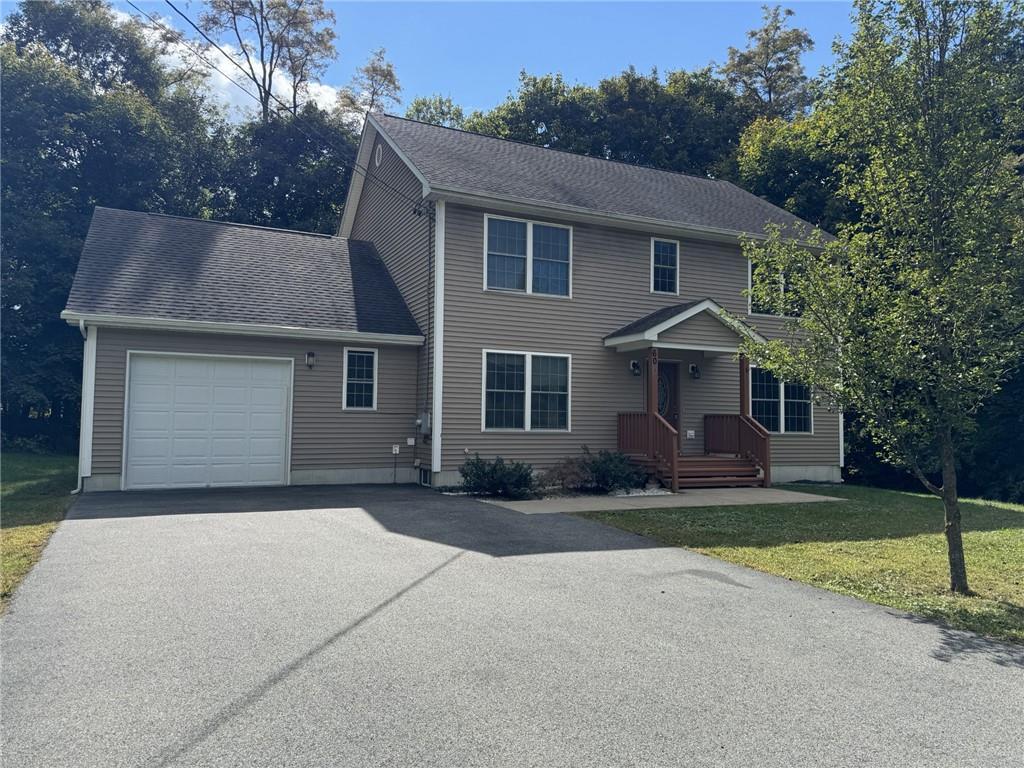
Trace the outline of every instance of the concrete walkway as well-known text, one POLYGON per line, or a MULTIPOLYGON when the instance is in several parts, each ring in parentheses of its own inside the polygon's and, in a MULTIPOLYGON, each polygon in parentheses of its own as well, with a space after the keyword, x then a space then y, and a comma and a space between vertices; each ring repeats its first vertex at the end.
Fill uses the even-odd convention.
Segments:
POLYGON ((568 496, 526 501, 493 501, 489 502, 510 510, 526 514, 543 514, 666 508, 804 503, 843 501, 843 499, 774 488, 714 488, 710 489, 688 489, 675 494, 622 496, 568 496))

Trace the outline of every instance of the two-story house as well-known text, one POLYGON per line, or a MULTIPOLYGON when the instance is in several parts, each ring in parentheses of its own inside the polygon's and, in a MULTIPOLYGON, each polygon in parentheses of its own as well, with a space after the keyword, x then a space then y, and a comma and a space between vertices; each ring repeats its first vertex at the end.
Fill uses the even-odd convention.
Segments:
POLYGON ((314 483, 389 482, 454 483, 467 455, 525 460, 539 470, 588 448, 624 450, 671 486, 752 484, 791 480, 839 481, 843 450, 842 415, 817 405, 807 387, 750 367, 737 351, 742 336, 771 337, 784 333, 784 319, 753 312, 745 295, 751 270, 741 250, 741 237, 762 235, 769 222, 803 233, 810 225, 727 182, 602 160, 376 114, 366 122, 339 232, 336 237, 97 208, 63 318, 80 328, 84 338, 80 472, 85 490, 314 483))

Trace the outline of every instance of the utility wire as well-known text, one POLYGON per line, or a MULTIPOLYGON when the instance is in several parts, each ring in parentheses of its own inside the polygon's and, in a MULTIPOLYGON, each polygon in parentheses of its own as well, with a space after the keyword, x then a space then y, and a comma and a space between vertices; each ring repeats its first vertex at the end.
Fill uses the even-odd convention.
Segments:
MULTIPOLYGON (((226 59, 247 77, 251 74, 216 41, 212 38, 187 15, 182 11, 170 0, 165 0, 166 4, 226 59)), ((415 211, 419 215, 425 214, 431 217, 432 213, 422 204, 422 201, 411 197, 376 176, 367 168, 360 166, 353 161, 353 171, 357 168, 364 177, 380 184, 413 205, 415 211)), ((297 127, 309 137, 318 139, 328 145, 333 146, 330 140, 326 137, 303 130, 302 126, 297 124, 297 127)), ((292 109, 288 104, 275 95, 272 91, 268 90, 268 95, 275 103, 287 110, 292 109)), ((258 97, 250 93, 248 94, 257 101, 261 101, 258 97)))
MULTIPOLYGON (((127 4, 147 19, 153 24, 172 36, 208 66, 220 74, 243 93, 259 103, 259 97, 224 71, 200 49, 196 47, 178 30, 169 27, 158 18, 143 10, 131 0, 126 0, 127 4)), ((339 160, 341 168, 357 173, 365 179, 376 183, 411 204, 415 213, 433 218, 433 211, 420 200, 411 197, 375 175, 368 169, 353 160, 351 166, 339 160)), ((180 15, 228 60, 248 76, 244 68, 171 3, 167 3, 180 15)), ((299 121, 295 121, 294 126, 307 137, 338 151, 342 151, 331 139, 302 125, 299 121)), ((271 93, 270 98, 289 111, 293 108, 271 93)))

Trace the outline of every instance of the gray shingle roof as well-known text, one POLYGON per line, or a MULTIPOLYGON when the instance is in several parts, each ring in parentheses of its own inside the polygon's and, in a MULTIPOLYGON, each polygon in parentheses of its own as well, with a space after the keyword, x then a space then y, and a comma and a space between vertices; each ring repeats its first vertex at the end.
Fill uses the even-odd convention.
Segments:
POLYGON ((622 336, 642 333, 659 324, 705 301, 699 300, 664 307, 632 322, 605 336, 606 339, 622 336))
POLYGON ((372 116, 434 189, 458 190, 480 195, 517 198, 542 204, 574 207, 599 213, 659 220, 687 226, 763 235, 767 223, 807 231, 812 225, 728 182, 580 155, 423 123, 387 115, 372 116))
POLYGON ((421 333, 387 270, 371 243, 315 234, 96 207, 67 304, 67 310, 82 313, 210 322, 289 326, 321 330, 417 335, 421 333))

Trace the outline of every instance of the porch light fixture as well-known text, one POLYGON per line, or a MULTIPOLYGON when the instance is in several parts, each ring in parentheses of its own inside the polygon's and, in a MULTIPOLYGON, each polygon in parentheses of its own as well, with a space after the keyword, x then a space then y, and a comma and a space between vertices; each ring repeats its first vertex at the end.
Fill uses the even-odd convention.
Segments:
POLYGON ((701 378, 701 371, 698 365, 691 363, 688 369, 690 377, 695 380, 701 378))
POLYGON ((642 375, 642 368, 639 360, 630 360, 629 365, 629 369, 632 375, 638 377, 642 375))
POLYGON ((316 360, 316 353, 311 351, 305 354, 305 363, 307 367, 311 370, 314 368, 316 360))

